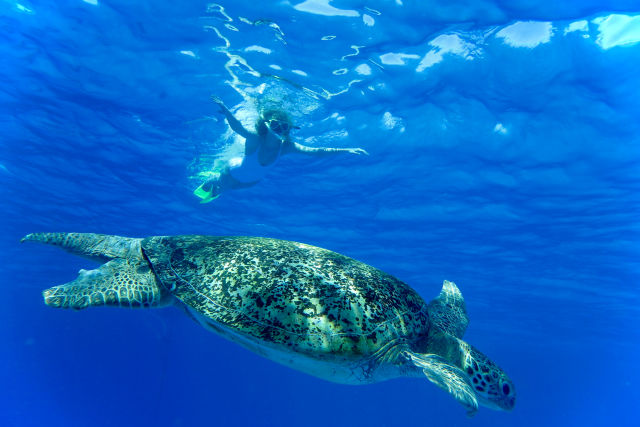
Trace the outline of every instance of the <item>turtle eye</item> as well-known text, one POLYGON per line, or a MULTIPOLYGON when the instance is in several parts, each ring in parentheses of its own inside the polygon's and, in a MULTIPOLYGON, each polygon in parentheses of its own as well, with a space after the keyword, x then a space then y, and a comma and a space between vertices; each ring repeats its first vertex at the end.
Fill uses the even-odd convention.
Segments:
POLYGON ((505 383, 502 387, 502 390, 505 395, 509 395, 510 391, 511 391, 509 385, 505 383))

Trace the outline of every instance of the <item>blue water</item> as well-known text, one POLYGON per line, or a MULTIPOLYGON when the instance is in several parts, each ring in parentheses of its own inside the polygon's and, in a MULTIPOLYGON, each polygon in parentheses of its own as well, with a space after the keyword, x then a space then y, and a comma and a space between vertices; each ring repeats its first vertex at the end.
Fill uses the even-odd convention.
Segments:
POLYGON ((284 2, 224 1, 217 5, 203 1, 5 0, 0 3, 0 228, 2 295, 0 302, 0 426, 202 426, 440 426, 637 426, 640 336, 640 9, 637 1, 593 0, 567 2, 493 1, 328 1, 284 2), (78 269, 96 265, 51 247, 18 244, 21 236, 34 231, 77 231, 140 236, 178 234, 257 235, 300 241, 338 251, 382 269, 407 282, 428 300, 436 296, 444 279, 456 281, 466 299, 471 324, 465 338, 507 370, 517 387, 516 407, 510 414, 482 408, 472 420, 450 396, 424 379, 399 379, 367 386, 346 386, 326 382, 268 361, 201 328, 177 309, 135 310, 96 308, 78 312, 56 310, 43 305, 41 290, 74 279, 78 269), (239 147, 208 97, 218 95, 249 124, 260 106, 280 104, 301 128, 293 133, 297 141, 310 146, 363 147, 371 156, 284 157, 260 184, 202 205, 192 194, 198 175, 239 147))

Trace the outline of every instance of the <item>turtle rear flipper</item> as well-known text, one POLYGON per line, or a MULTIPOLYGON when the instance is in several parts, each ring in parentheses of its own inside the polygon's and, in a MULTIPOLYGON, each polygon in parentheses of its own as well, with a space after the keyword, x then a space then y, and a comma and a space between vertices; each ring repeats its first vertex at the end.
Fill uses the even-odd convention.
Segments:
POLYGON ((91 259, 95 261, 104 262, 116 258, 137 258, 142 259, 142 255, 140 247, 140 243, 142 239, 91 233, 32 233, 21 239, 21 242, 29 241, 33 241, 61 247, 71 253, 91 259))
POLYGON ((159 286, 153 273, 146 260, 120 259, 114 259, 96 269, 88 271, 80 270, 79 278, 66 284, 50 288, 43 292, 44 300, 47 305, 60 308, 82 309, 91 306, 99 306, 106 305, 126 307, 156 307, 166 305, 169 301, 169 294, 159 286))
POLYGON ((418 354, 411 352, 406 353, 415 366, 420 367, 429 380, 452 395, 455 399, 467 408, 467 414, 472 417, 478 409, 478 401, 470 380, 462 370, 455 366, 449 363, 443 358, 434 354, 418 354))

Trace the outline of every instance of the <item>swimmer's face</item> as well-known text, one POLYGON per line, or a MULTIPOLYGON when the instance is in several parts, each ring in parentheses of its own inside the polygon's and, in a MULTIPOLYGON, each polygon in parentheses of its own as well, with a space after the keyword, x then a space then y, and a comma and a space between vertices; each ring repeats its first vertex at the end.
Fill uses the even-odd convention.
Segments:
POLYGON ((275 119, 271 119, 264 122, 267 127, 272 131, 277 134, 281 136, 286 136, 290 134, 291 126, 288 122, 275 119))

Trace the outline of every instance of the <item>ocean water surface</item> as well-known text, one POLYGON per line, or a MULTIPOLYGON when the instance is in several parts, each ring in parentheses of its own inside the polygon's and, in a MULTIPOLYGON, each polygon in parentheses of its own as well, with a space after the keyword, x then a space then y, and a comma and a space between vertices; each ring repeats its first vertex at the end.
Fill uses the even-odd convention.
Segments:
POLYGON ((0 426, 207 426, 634 426, 640 386, 640 223, 640 5, 635 1, 409 1, 164 1, 78 0, 46 1, 8 0, 0 2, 0 212, 3 296, 0 300, 0 426), (405 378, 360 387, 333 384, 273 363, 201 328, 176 308, 145 310, 94 308, 77 312, 52 309, 43 304, 41 290, 73 280, 79 269, 98 265, 50 247, 18 243, 23 235, 39 231, 91 232, 135 236, 190 234, 266 236, 303 242, 337 251, 379 268, 410 284, 428 301, 437 295, 444 279, 455 281, 465 297, 471 323, 464 338, 502 366, 516 384, 517 400, 512 413, 483 408, 470 420, 461 405, 426 379, 405 378), (209 96, 220 96, 248 127, 262 109, 276 106, 287 110, 297 126, 293 138, 307 146, 363 147, 370 156, 284 157, 257 186, 224 194, 210 204, 200 204, 192 192, 217 160, 229 158, 241 148, 209 96))

